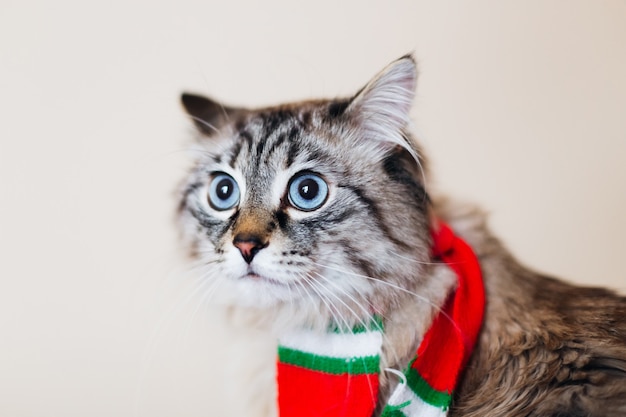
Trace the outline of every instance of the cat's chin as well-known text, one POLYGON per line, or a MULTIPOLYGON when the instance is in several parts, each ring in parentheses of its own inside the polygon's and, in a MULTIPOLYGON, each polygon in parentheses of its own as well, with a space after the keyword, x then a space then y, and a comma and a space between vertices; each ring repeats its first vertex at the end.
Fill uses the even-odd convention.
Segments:
POLYGON ((212 302, 222 306, 247 308, 252 309, 275 309, 286 303, 298 303, 302 301, 301 293, 297 289, 297 283, 289 283, 255 273, 249 273, 240 277, 223 280, 216 288, 212 302))
POLYGON ((287 284, 255 275, 223 283, 212 299, 212 303, 226 309, 230 317, 236 324, 261 328, 277 335, 290 330, 300 328, 316 329, 324 331, 339 320, 341 324, 355 325, 369 319, 369 312, 364 309, 349 304, 345 301, 332 306, 331 312, 328 301, 320 299, 315 294, 304 295, 302 290, 298 291, 297 286, 287 284), (362 315, 356 316, 356 311, 361 311, 362 315))
POLYGON ((286 332, 300 328, 307 328, 323 330, 328 328, 331 318, 315 303, 305 300, 292 301, 288 302, 276 299, 236 300, 223 299, 220 303, 227 313, 229 318, 234 325, 256 328, 272 334, 277 337, 286 332))

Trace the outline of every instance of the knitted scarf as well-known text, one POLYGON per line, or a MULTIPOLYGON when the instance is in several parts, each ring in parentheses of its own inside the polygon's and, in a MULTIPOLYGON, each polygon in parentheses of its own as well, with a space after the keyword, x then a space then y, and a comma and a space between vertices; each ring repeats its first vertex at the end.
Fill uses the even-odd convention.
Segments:
MULTIPOLYGON (((369 325, 357 327, 348 332, 334 329, 324 334, 303 330, 284 335, 279 339, 277 372, 279 417, 371 417, 377 403, 383 326, 381 320, 374 320, 369 325)), ((403 377, 386 404, 381 417, 445 417, 452 399, 453 391, 470 356, 482 323, 485 298, 479 263, 471 248, 445 224, 440 224, 439 229, 432 233, 433 243, 432 252, 434 259, 444 262, 458 277, 457 289, 450 295, 421 342, 413 359, 404 373, 403 377)))

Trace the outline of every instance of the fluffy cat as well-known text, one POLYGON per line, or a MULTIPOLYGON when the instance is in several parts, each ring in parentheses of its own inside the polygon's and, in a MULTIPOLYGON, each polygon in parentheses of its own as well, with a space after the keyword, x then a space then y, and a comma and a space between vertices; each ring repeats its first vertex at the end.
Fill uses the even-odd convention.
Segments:
MULTIPOLYGON (((457 284, 453 273, 430 256, 431 232, 443 220, 472 247, 480 262, 487 299, 483 324, 473 354, 455 391, 448 415, 474 417, 507 416, 595 416, 626 415, 626 299, 604 289, 577 287, 536 273, 520 265, 489 230, 482 211, 431 195, 425 183, 426 162, 410 131, 409 114, 417 81, 416 64, 410 55, 391 63, 350 99, 308 101, 252 110, 225 106, 203 96, 183 94, 182 104, 197 126, 200 151, 180 190, 179 219, 184 240, 206 279, 214 281, 214 298, 240 309, 252 310, 257 320, 271 323, 276 331, 303 326, 323 331, 332 323, 359 325, 376 314, 383 318, 385 330, 380 368, 405 369, 433 319, 457 284)), ((381 371, 379 405, 373 415, 379 415, 396 382, 381 371)))

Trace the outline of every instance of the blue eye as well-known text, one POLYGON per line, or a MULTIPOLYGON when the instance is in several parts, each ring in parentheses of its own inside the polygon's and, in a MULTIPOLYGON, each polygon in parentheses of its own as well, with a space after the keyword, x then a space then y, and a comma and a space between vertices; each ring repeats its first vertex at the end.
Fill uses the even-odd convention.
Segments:
POLYGON ((298 209, 304 211, 312 211, 318 209, 325 203, 328 196, 328 184, 319 176, 312 173, 306 173, 295 176, 290 182, 288 189, 288 197, 291 204, 298 209))
POLYGON ((208 196, 208 202, 213 209, 220 211, 229 210, 238 204, 240 195, 239 187, 234 179, 227 174, 223 173, 214 174, 209 187, 208 196))

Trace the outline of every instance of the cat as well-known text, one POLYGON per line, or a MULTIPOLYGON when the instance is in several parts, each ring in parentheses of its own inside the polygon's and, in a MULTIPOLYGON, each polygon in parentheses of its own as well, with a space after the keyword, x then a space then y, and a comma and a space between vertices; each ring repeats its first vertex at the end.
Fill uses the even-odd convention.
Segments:
POLYGON ((345 99, 313 100, 253 110, 227 106, 201 95, 182 94, 182 105, 196 125, 198 154, 179 191, 178 219, 184 243, 206 279, 216 281, 214 298, 225 304, 253 311, 256 319, 269 322, 277 332, 302 326, 322 332, 334 321, 353 327, 379 313, 384 323, 378 403, 373 415, 378 417, 398 381, 382 370, 406 368, 429 327, 457 285, 455 275, 431 256, 432 232, 445 223, 472 248, 480 264, 486 297, 484 317, 474 349, 460 377, 448 411, 449 416, 481 417, 502 416, 603 416, 626 415, 626 298, 606 289, 578 287, 534 272, 520 264, 490 231, 482 210, 434 194, 427 186, 427 160, 411 132, 409 115, 417 82, 416 62, 410 54, 388 65, 353 96, 345 99))

